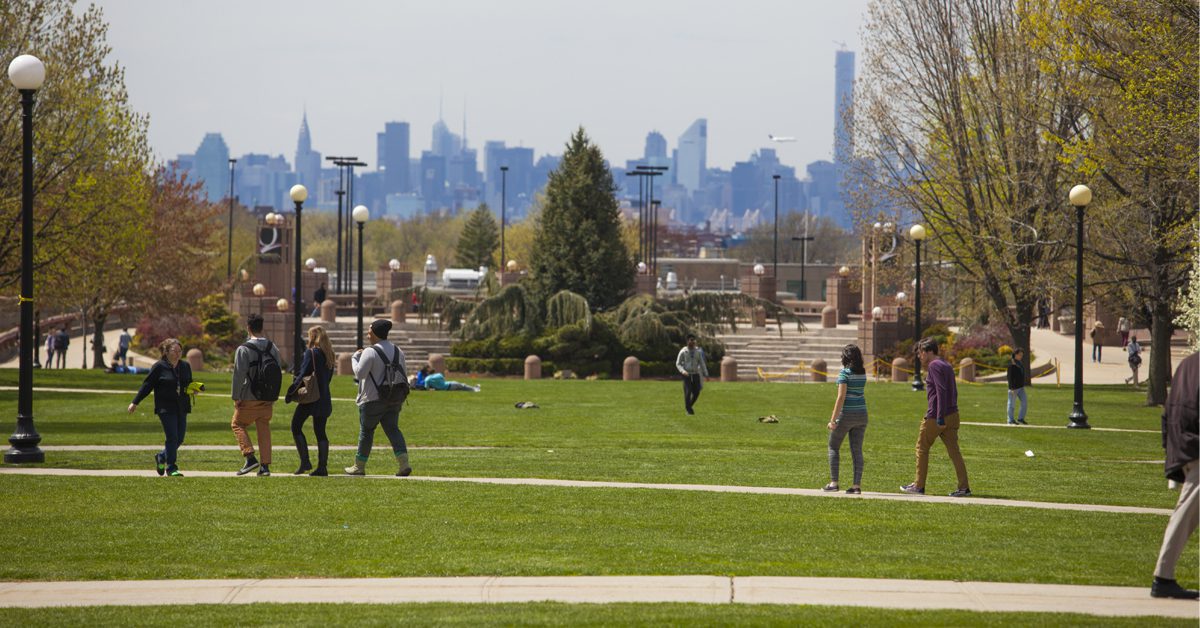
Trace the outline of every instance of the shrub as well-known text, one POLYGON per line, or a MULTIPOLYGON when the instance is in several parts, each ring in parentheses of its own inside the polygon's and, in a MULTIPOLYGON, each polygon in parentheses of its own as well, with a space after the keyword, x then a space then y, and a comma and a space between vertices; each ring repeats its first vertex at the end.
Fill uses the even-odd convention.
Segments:
POLYGON ((167 314, 162 316, 146 317, 137 324, 135 342, 141 351, 153 356, 158 356, 157 347, 162 341, 168 338, 178 338, 186 348, 197 346, 198 340, 202 335, 202 329, 199 321, 195 316, 183 314, 167 314))

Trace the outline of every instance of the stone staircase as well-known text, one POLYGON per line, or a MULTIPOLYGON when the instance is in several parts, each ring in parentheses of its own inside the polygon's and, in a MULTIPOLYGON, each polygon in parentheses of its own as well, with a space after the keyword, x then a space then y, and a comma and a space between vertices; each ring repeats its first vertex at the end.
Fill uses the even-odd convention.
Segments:
MULTIPOLYGON (((388 338, 404 352, 406 363, 411 371, 425 363, 431 353, 449 354, 451 338, 444 330, 432 329, 417 323, 403 323, 393 327, 388 338)), ((333 323, 321 322, 327 331, 335 352, 340 355, 353 353, 356 349, 356 322, 340 322, 333 323)), ((319 323, 316 319, 305 319, 304 326, 306 339, 308 328, 319 323)), ((366 339, 364 330, 364 343, 366 339)))
MULTIPOLYGON (((739 327, 737 332, 717 336, 726 345, 726 355, 737 359, 739 379, 743 381, 759 381, 758 368, 768 373, 781 375, 803 362, 807 366, 818 358, 827 361, 827 372, 834 372, 840 368, 841 352, 845 344, 857 342, 857 331, 851 327, 823 329, 816 324, 809 324, 804 332, 796 331, 795 326, 785 323, 782 336, 774 324, 764 328, 739 327)), ((769 381, 812 381, 810 373, 789 373, 786 377, 772 377, 769 381)))

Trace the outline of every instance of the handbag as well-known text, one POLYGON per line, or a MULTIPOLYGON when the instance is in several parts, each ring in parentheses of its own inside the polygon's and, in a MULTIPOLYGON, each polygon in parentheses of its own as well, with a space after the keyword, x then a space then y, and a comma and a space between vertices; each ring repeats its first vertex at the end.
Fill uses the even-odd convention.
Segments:
POLYGON ((321 399, 321 395, 317 378, 315 373, 300 378, 300 384, 296 391, 296 400, 298 404, 304 404, 313 403, 321 399))

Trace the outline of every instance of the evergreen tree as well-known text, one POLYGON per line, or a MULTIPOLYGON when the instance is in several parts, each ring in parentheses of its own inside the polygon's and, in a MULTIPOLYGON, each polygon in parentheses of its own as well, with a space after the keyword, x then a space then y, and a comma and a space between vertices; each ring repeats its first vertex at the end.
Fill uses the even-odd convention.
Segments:
POLYGON ((494 217, 486 204, 482 204, 470 214, 458 239, 455 256, 457 266, 464 268, 477 268, 481 266, 485 266, 492 269, 497 268, 495 264, 495 253, 499 246, 499 231, 494 217))
POLYGON ((627 297, 633 286, 634 262, 621 237, 621 221, 613 178, 600 150, 593 144, 581 126, 570 139, 559 167, 550 174, 545 193, 545 203, 537 226, 529 267, 535 286, 536 301, 542 303, 562 289, 584 296, 592 308, 604 310, 617 306, 627 297))

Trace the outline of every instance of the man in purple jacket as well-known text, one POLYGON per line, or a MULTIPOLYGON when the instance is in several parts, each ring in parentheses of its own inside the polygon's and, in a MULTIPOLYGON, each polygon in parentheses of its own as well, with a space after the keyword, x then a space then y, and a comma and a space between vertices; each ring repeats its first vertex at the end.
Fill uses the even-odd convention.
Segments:
POLYGON ((916 446, 916 475, 914 483, 901 487, 902 492, 914 494, 924 494, 928 468, 929 452, 935 441, 941 438, 954 467, 958 482, 957 489, 949 495, 955 497, 971 497, 966 468, 958 444, 959 416, 957 404, 957 391, 953 368, 938 356, 939 346, 933 338, 924 338, 917 343, 918 356, 927 371, 926 387, 928 407, 921 425, 916 446))

